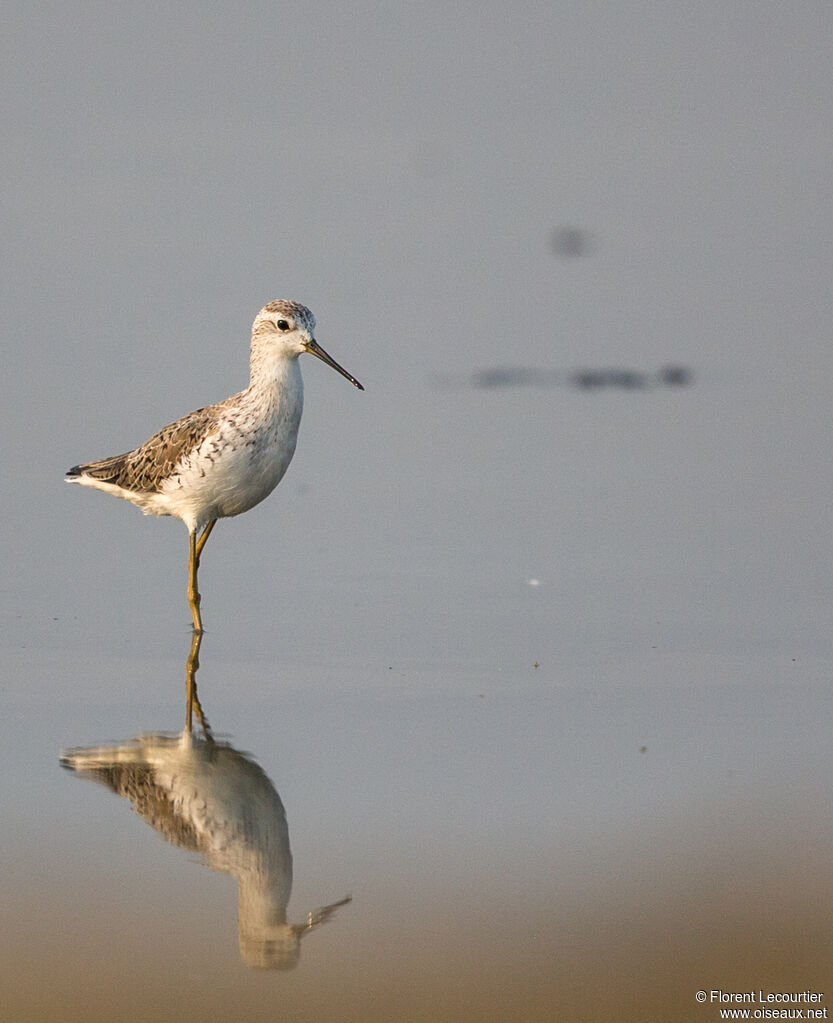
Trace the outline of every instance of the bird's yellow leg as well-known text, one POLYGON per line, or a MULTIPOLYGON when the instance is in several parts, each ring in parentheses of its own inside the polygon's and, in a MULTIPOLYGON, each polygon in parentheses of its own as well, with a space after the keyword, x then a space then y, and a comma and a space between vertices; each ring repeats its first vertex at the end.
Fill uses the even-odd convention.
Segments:
POLYGON ((189 534, 189 580, 187 594, 192 614, 194 633, 201 634, 203 629, 200 612, 200 603, 201 599, 198 590, 197 576, 201 555, 208 538, 216 522, 216 518, 207 524, 198 538, 195 530, 189 534))
POLYGON ((210 521, 205 527, 202 533, 196 543, 196 551, 197 567, 198 567, 201 554, 207 540, 217 520, 216 519, 210 521))
POLYGON ((189 578, 187 592, 187 596, 192 615, 194 632, 199 634, 203 633, 203 628, 200 613, 200 596, 197 586, 197 573, 199 558, 197 551, 197 542, 196 531, 189 533, 189 578))

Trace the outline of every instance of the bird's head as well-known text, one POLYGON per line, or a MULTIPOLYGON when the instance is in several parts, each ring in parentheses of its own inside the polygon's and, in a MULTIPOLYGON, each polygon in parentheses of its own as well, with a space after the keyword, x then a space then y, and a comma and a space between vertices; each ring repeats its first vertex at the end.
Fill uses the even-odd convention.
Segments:
POLYGON ((275 300, 263 307, 254 320, 252 332, 253 346, 266 346, 273 351, 277 348, 285 358, 295 358, 305 352, 312 354, 341 374, 358 388, 363 390, 363 386, 332 358, 318 343, 315 338, 315 317, 309 309, 299 303, 289 300, 275 300))

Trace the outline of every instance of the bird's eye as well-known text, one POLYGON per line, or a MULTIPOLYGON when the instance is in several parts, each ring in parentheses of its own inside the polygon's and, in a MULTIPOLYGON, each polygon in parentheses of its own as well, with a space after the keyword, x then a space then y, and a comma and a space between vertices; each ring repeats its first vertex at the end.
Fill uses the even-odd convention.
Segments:
POLYGON ((276 323, 277 328, 282 332, 286 332, 290 330, 290 325, 288 321, 284 319, 279 319, 276 323))

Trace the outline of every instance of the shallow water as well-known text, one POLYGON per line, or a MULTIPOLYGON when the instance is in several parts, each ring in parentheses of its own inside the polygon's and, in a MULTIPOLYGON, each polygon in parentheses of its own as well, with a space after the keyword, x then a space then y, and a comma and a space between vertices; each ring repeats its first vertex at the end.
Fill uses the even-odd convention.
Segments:
MULTIPOLYGON (((132 685, 137 668, 89 659, 84 682, 111 689, 107 706, 95 706, 62 685, 56 699, 29 698, 5 727, 4 746, 18 782, 3 800, 18 827, 5 841, 11 858, 2 895, 14 934, 3 955, 13 1018, 96 1018, 106 1011, 137 1019, 195 1017, 210 1010, 236 1018, 267 1019, 279 1011, 298 1019, 484 1019, 668 1015, 694 1019, 698 988, 807 987, 822 990, 829 979, 830 897, 824 881, 831 830, 828 808, 830 686, 794 676, 756 685, 669 680, 661 671, 644 678, 557 677, 541 668, 501 679, 457 671, 440 678, 389 677, 276 683, 270 697, 250 695, 269 668, 265 664, 234 672, 211 663, 211 635, 204 642, 199 695, 217 747, 195 739, 202 768, 165 766, 156 736, 156 773, 192 787, 199 816, 221 822, 213 850, 200 857, 166 843, 127 801, 58 767, 60 748, 182 726, 184 672, 173 663, 158 671, 162 693, 141 699, 132 685), (268 823, 264 785, 285 808, 294 874, 286 921, 304 926, 310 912, 352 894, 352 901, 298 939, 297 957, 279 960, 290 971, 257 976, 244 964, 238 930, 238 886, 227 872, 245 875, 260 840, 257 862, 279 861, 270 898, 286 899, 284 848, 268 823), (232 780, 240 761, 255 779, 249 786, 232 780), (225 715, 238 726, 232 740, 219 739, 225 715), (230 767, 222 761, 230 743, 241 751, 230 767)), ((162 824, 176 815, 157 804, 144 812, 162 824)))
POLYGON ((1 998, 4 1019, 79 1020, 716 1020, 731 993, 826 992, 819 1002, 744 1004, 826 1008, 831 977, 831 762, 830 403, 829 172, 830 12, 705 3, 686 13, 635 4, 491 8, 487 5, 302 11, 239 11, 189 17, 159 9, 15 8, 0 38, 7 49, 6 246, 15 258, 2 283, 4 472, 0 656, 1 998), (204 554, 200 578, 206 627, 195 684, 213 738, 183 738, 191 620, 185 600, 186 536, 181 524, 60 482, 67 466, 133 447, 166 422, 244 385, 249 322, 262 303, 286 295, 315 311, 319 342, 366 385, 362 394, 312 358, 303 362, 307 399, 296 458, 275 495, 241 518, 218 523, 204 554))

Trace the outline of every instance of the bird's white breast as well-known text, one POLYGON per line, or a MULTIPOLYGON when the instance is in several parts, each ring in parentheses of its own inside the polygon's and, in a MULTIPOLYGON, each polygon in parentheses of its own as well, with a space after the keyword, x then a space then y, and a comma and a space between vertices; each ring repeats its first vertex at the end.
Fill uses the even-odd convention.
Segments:
POLYGON ((235 516, 249 510, 272 492, 285 474, 294 454, 302 410, 303 397, 301 386, 288 386, 265 393, 247 393, 244 400, 219 419, 215 430, 204 438, 196 450, 184 457, 176 472, 163 486, 161 494, 169 513, 182 518, 191 529, 193 524, 199 527, 216 518, 235 516))

